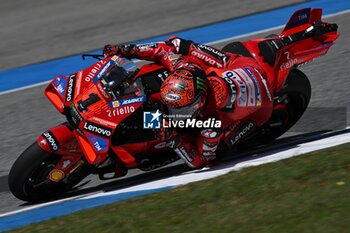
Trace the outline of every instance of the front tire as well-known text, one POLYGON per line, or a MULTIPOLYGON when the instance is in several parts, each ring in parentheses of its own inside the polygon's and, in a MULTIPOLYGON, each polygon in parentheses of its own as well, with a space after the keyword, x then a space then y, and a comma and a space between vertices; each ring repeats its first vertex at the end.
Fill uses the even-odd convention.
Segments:
MULTIPOLYGON (((10 171, 8 178, 8 183, 10 190, 14 196, 21 200, 31 202, 44 200, 56 196, 65 192, 79 182, 72 183, 56 182, 50 181, 47 177, 51 171, 60 160, 61 156, 49 153, 43 150, 35 143, 34 143, 24 151, 14 163, 10 171)), ((84 174, 79 181, 83 179, 86 175, 84 174)))

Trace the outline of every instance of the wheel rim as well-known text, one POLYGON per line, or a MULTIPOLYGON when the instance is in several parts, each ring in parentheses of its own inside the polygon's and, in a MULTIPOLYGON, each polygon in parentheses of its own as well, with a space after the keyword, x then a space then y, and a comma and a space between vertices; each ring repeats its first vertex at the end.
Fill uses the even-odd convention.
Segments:
POLYGON ((43 161, 32 171, 27 180, 24 186, 24 191, 27 193, 31 193, 39 191, 44 191, 48 193, 52 192, 52 187, 47 187, 57 184, 57 183, 50 181, 52 180, 47 179, 47 177, 52 170, 60 159, 59 157, 53 158, 50 156, 47 160, 43 161))

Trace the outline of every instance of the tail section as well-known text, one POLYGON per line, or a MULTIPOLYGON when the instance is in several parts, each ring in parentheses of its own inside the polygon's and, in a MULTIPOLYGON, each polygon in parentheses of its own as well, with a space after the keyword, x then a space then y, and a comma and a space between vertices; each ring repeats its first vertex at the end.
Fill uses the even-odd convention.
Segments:
POLYGON ((273 38, 264 40, 259 43, 258 46, 264 59, 275 71, 275 79, 276 83, 275 87, 275 91, 279 91, 289 73, 290 69, 297 66, 310 61, 322 55, 326 54, 329 48, 333 45, 335 40, 340 36, 337 33, 337 25, 335 24, 323 22, 321 21, 322 13, 322 9, 317 9, 306 8, 297 11, 292 15, 281 34, 273 38))
POLYGON ((282 33, 288 33, 288 31, 294 28, 294 29, 300 26, 307 25, 307 26, 311 26, 313 22, 321 21, 322 13, 322 9, 318 8, 313 9, 309 8, 305 8, 297 11, 291 16, 282 33))

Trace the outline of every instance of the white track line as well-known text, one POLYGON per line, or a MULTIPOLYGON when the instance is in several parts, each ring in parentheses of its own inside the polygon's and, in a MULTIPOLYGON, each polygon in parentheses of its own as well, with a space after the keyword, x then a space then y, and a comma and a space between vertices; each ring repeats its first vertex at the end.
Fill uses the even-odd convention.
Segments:
MULTIPOLYGON (((248 160, 237 163, 237 161, 232 161, 218 166, 211 169, 206 168, 204 169, 187 172, 171 177, 130 187, 109 192, 100 192, 92 194, 78 196, 41 204, 6 213, 0 215, 0 218, 3 217, 43 207, 50 205, 72 200, 79 200, 96 198, 97 197, 113 195, 134 191, 149 190, 168 187, 171 186, 177 186, 199 181, 214 178, 223 175, 233 171, 239 171, 245 168, 270 163, 289 158, 302 155, 303 154, 319 150, 347 143, 350 143, 350 133, 343 134, 306 143, 299 144, 291 149, 270 154, 264 156, 267 152, 261 154, 263 157, 248 160)), ((255 155, 259 157, 259 154, 255 155)))
POLYGON ((90 196, 86 196, 80 199, 88 199, 122 193, 134 191, 155 189, 173 186, 177 186, 208 179, 214 178, 228 173, 234 171, 239 171, 244 168, 262 165, 301 155, 307 153, 347 143, 350 143, 350 132, 345 134, 339 135, 311 142, 300 144, 291 149, 271 154, 266 156, 237 163, 237 161, 232 161, 219 166, 208 169, 197 170, 178 175, 172 177, 135 186, 120 190, 113 191, 105 193, 98 193, 90 196))
POLYGON ((27 211, 37 209, 41 207, 43 207, 59 203, 71 200, 78 199, 81 197, 83 197, 87 194, 83 195, 82 195, 66 198, 49 202, 47 202, 40 204, 35 205, 28 207, 13 211, 1 214, 0 213, 0 218, 3 217, 10 215, 11 215, 27 211))
POLYGON ((34 84, 22 87, 9 90, 1 92, 0 91, 0 95, 8 94, 11 93, 24 90, 33 88, 39 86, 41 86, 45 84, 46 85, 50 83, 52 81, 51 80, 47 81, 41 82, 34 84))

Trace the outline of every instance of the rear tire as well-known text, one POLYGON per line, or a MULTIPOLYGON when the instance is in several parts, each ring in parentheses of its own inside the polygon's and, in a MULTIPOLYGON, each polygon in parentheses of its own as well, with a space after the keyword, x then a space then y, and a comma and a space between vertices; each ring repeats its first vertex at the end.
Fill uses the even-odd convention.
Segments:
MULTIPOLYGON (((271 117, 268 122, 261 126, 257 133, 252 138, 248 138, 246 142, 241 145, 245 148, 248 147, 257 146, 262 144, 266 144, 271 142, 282 135, 295 125, 302 116, 307 108, 311 97, 311 86, 309 81, 306 75, 301 71, 297 69, 292 70, 287 78, 286 82, 280 92, 275 95, 275 99, 277 96, 280 99, 284 97, 288 100, 286 107, 287 121, 285 122, 281 119, 282 115, 277 110, 273 112, 271 117), (284 122, 280 124, 282 125, 273 126, 277 122, 284 122)), ((274 105, 278 104, 276 99, 274 105)))
MULTIPOLYGON (((287 106, 288 122, 287 122, 279 127, 270 128, 272 132, 270 135, 269 141, 273 140, 280 136, 289 130, 291 127, 295 125, 302 116, 307 108, 311 97, 311 86, 310 82, 305 74, 301 70, 295 69, 290 72, 285 84, 279 93, 274 96, 280 97, 287 96, 288 100, 287 106)), ((271 123, 272 117, 268 123, 271 123)))

